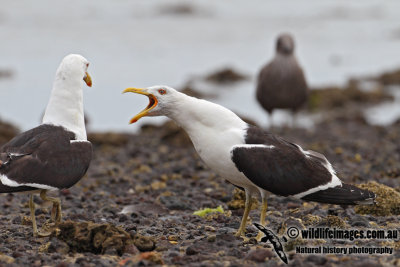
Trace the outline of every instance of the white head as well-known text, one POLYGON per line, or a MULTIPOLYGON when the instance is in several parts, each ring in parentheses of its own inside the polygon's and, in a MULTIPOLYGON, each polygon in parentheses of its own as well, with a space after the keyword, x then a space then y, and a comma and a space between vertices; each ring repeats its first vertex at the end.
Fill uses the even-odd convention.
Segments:
POLYGON ((235 114, 231 111, 217 104, 204 100, 193 97, 191 97, 172 88, 164 85, 160 86, 159 85, 146 88, 127 88, 122 92, 131 92, 146 95, 149 99, 149 104, 145 109, 131 119, 130 123, 134 123, 144 116, 158 116, 162 115, 167 116, 175 121, 188 131, 197 127, 211 127, 214 129, 222 130, 234 126, 240 128, 244 127, 245 123, 235 114))
MULTIPOLYGON (((89 68, 89 63, 87 59, 80 55, 76 54, 70 54, 63 58, 63 59, 56 72, 56 80, 60 79, 64 81, 64 83, 74 83, 79 82, 79 84, 82 84, 82 80, 85 81, 88 86, 91 86, 92 84, 90 77, 87 72, 88 66, 89 68)), ((78 88, 69 88, 72 90, 76 90, 78 88)))
POLYGON ((169 116, 176 108, 179 104, 181 100, 187 96, 170 87, 163 85, 157 85, 152 87, 144 88, 128 88, 123 91, 123 93, 130 92, 146 95, 149 99, 149 103, 146 108, 131 119, 130 123, 133 123, 137 121, 142 117, 147 116, 163 116, 161 115, 169 116))
POLYGON ((84 121, 83 106, 83 91, 82 93, 83 81, 90 87, 92 84, 91 78, 87 71, 89 63, 82 55, 70 54, 63 59, 57 70, 50 99, 45 112, 42 123, 51 124, 62 126, 76 134, 77 139, 82 140, 86 140, 86 133, 84 121))

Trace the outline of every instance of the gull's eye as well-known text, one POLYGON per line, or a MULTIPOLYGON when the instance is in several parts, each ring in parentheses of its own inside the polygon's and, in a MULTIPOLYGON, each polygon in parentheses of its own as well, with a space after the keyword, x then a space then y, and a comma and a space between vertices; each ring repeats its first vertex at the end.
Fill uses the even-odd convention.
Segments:
POLYGON ((164 89, 159 89, 158 92, 162 95, 166 94, 166 90, 164 89))

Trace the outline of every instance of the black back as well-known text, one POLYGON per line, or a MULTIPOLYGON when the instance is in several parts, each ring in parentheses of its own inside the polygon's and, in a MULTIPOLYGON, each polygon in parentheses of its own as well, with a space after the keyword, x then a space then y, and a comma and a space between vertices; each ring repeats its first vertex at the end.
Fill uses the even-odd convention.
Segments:
MULTIPOLYGON (((48 125, 42 125, 18 135, 0 149, 0 159, 3 163, 0 167, 0 174, 5 175, 11 180, 19 184, 35 184, 46 185, 60 189, 70 187, 80 180, 87 170, 91 161, 92 153, 92 146, 90 142, 70 142, 75 139, 75 134, 60 126, 48 125)), ((14 191, 6 186, 2 185, 0 188, 0 193, 14 191)), ((11 187, 17 191, 25 191, 18 187, 11 187)), ((23 187, 29 190, 31 188, 23 187)))
POLYGON ((301 151, 300 147, 296 145, 264 131, 254 126, 249 126, 245 140, 247 144, 263 144, 268 146, 272 145, 274 148, 253 147, 249 148, 245 146, 235 146, 232 152, 232 159, 239 171, 243 173, 246 177, 259 187, 275 194, 283 196, 295 195, 316 187, 329 183, 332 179, 332 175, 326 167, 327 161, 323 155, 312 151, 307 151, 310 153, 308 157, 301 151))

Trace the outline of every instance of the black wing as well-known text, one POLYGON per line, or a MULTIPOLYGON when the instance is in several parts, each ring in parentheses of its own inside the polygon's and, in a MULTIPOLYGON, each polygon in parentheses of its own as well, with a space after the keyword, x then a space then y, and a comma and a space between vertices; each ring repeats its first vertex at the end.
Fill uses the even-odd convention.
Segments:
POLYGON ((312 151, 303 151, 300 146, 291 143, 265 132, 254 126, 250 126, 247 131, 246 144, 234 146, 231 152, 232 159, 239 171, 255 184, 263 189, 282 196, 295 195, 316 187, 327 184, 332 181, 333 175, 329 169, 330 164, 323 155, 312 151))
MULTIPOLYGON (((42 125, 29 131, 22 133, 3 146, 0 150, 0 159, 3 163, 0 167, 0 175, 4 175, 11 181, 21 185, 29 185, 33 184, 42 185, 49 186, 55 188, 68 188, 77 182, 85 173, 90 163, 92 152, 92 147, 90 142, 71 142, 76 136, 71 132, 66 130, 62 127, 49 125, 42 125)), ((0 192, 10 192, 9 188, 0 188, 0 192)), ((15 191, 22 191, 20 187, 15 187, 15 191)))

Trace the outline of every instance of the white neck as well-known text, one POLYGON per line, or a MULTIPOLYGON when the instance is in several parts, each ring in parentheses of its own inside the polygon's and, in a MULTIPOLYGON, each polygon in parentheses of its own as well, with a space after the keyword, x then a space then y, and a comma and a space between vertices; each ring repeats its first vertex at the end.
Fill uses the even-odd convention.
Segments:
POLYGON ((169 111, 167 115, 169 117, 175 121, 188 133, 191 138, 202 133, 205 128, 217 134, 224 131, 231 130, 244 130, 248 125, 234 113, 228 109, 217 104, 204 100, 192 97, 179 93, 181 99, 174 104, 174 108, 169 111))
POLYGON ((83 83, 82 79, 76 79, 66 78, 63 73, 57 72, 49 102, 44 115, 42 123, 45 124, 50 124, 62 126, 68 130, 74 132, 77 140, 87 140, 84 118, 83 103, 83 83))

